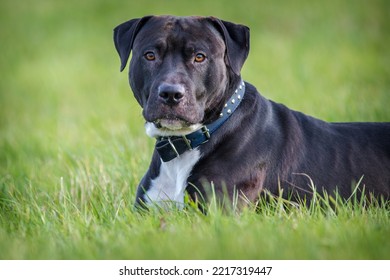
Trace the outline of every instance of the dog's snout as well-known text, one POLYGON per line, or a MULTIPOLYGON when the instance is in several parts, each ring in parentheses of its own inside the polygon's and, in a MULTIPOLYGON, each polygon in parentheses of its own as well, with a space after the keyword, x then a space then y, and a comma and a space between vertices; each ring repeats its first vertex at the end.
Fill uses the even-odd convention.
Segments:
POLYGON ((158 87, 158 95, 162 102, 163 102, 168 105, 175 105, 179 103, 184 96, 185 90, 184 86, 181 85, 163 84, 158 87))

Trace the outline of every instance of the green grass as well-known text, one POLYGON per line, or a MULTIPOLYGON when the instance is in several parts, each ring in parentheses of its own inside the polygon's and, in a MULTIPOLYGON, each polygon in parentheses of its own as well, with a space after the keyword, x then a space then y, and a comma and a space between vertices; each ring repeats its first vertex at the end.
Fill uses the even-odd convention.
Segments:
POLYGON ((337 207, 337 213, 326 204, 316 203, 309 207, 297 207, 274 199, 257 211, 250 207, 239 214, 234 211, 223 212, 212 204, 208 215, 203 215, 190 206, 184 211, 155 212, 145 215, 132 210, 136 186, 148 166, 154 141, 145 136, 141 111, 131 94, 125 73, 119 73, 119 60, 112 42, 112 27, 128 19, 149 14, 213 15, 251 27, 251 52, 243 70, 243 78, 255 85, 266 97, 285 104, 292 108, 329 121, 390 121, 390 85, 390 36, 389 5, 387 1, 257 1, 253 0, 231 1, 146 1, 142 4, 137 1, 18 1, 3 0, 0 7, 0 259, 326 259, 390 259, 390 227, 389 208, 375 205, 366 207, 351 202, 337 207))

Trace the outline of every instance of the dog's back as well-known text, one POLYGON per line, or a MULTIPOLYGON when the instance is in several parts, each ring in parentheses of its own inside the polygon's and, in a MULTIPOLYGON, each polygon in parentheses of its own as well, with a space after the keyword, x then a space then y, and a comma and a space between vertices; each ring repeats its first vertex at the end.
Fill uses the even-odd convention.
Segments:
POLYGON ((286 188, 291 189, 301 194, 305 193, 308 185, 314 185, 318 191, 325 190, 331 193, 337 189, 340 195, 346 198, 350 196, 357 186, 359 192, 363 190, 367 193, 384 196, 386 199, 390 198, 390 123, 328 123, 289 109, 282 105, 271 102, 274 111, 279 112, 277 120, 279 128, 283 126, 280 144, 280 150, 285 152, 279 153, 281 161, 274 157, 274 161, 279 166, 275 168, 281 172, 276 172, 286 188))

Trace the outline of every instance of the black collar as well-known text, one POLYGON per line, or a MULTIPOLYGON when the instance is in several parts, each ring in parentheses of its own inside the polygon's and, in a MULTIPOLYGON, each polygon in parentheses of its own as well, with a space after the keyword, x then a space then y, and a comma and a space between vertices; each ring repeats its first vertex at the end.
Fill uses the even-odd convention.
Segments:
POLYGON ((167 162, 174 159, 174 158, 178 157, 186 151, 191 150, 205 143, 209 140, 211 136, 233 113, 239 105, 242 100, 245 93, 245 84, 242 80, 238 87, 225 105, 221 113, 219 118, 215 121, 207 125, 204 125, 198 130, 189 134, 181 136, 172 136, 158 137, 155 147, 163 161, 167 162))

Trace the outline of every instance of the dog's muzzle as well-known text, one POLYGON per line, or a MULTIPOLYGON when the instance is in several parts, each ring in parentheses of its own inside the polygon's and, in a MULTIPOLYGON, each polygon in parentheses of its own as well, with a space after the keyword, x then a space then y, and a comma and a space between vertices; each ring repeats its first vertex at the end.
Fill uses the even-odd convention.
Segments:
POLYGON ((186 151, 191 150, 209 141, 209 140, 214 132, 225 123, 237 108, 241 102, 244 96, 245 92, 245 84, 242 80, 237 88, 234 92, 228 101, 224 106, 222 111, 220 114, 218 119, 210 124, 204 125, 199 129, 187 135, 181 136, 172 136, 158 137, 155 147, 161 158, 165 162, 170 161, 177 157, 178 157, 186 151))

